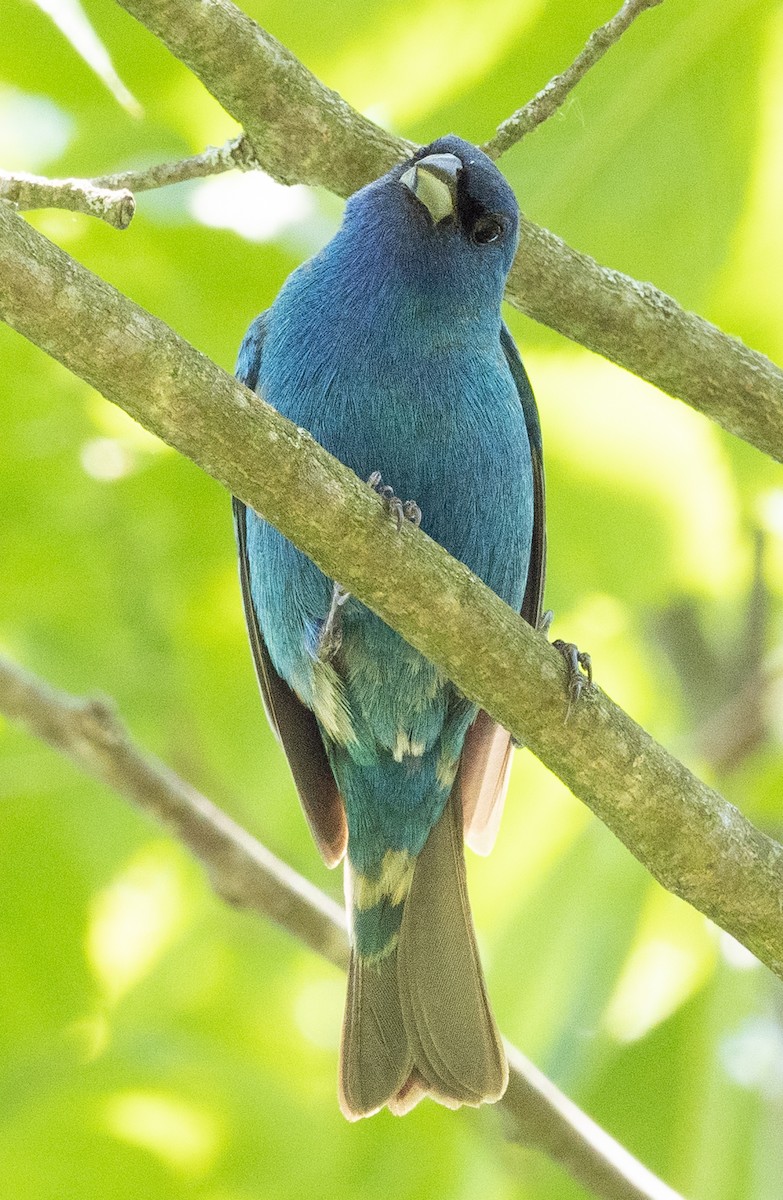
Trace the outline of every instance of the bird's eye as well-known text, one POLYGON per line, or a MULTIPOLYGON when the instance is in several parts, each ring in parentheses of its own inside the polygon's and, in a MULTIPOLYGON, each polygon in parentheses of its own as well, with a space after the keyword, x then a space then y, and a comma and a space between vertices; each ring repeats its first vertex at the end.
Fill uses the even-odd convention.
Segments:
POLYGON ((491 243, 496 241, 503 235, 503 225, 497 217, 491 216, 486 216, 478 219, 473 227, 471 237, 474 243, 482 245, 491 243))

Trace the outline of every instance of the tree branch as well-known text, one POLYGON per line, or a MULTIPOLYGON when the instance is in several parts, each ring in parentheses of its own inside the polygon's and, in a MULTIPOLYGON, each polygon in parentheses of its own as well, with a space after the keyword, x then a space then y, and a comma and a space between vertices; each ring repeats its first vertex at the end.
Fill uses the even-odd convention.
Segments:
POLYGON ((8 205, 0 203, 0 317, 70 368, 148 429, 187 455, 278 528, 290 540, 380 616, 549 766, 618 836, 663 885, 716 921, 783 977, 783 848, 748 822, 740 812, 695 777, 596 688, 574 713, 568 726, 563 725, 566 700, 562 657, 476 577, 421 532, 406 524, 398 534, 379 497, 318 444, 164 325, 85 269, 27 225, 8 205))
POLYGON ((0 198, 10 201, 21 211, 55 207, 100 218, 121 231, 127 228, 135 212, 135 199, 132 192, 154 189, 193 179, 211 176, 233 169, 247 171, 259 168, 252 146, 243 133, 219 147, 207 147, 201 154, 176 161, 158 164, 139 170, 131 170, 89 179, 50 179, 25 173, 13 173, 0 170, 0 198))
POLYGON ((509 277, 506 298, 525 313, 685 402, 729 432, 783 463, 783 372, 775 363, 694 313, 681 308, 676 301, 652 285, 600 266, 593 258, 575 251, 548 230, 523 220, 520 247, 509 277))
MULTIPOLYGON (((344 971, 348 962, 345 914, 337 904, 274 855, 211 802, 159 761, 136 748, 106 699, 82 699, 57 690, 0 656, 0 711, 71 759, 76 765, 161 821, 203 863, 215 892, 233 905, 246 907, 270 919, 344 971)), ((603 1200, 682 1200, 675 1192, 659 1180, 564 1095, 517 1049, 508 1045, 510 1082, 502 1105, 512 1139, 542 1151, 603 1200)))
POLYGON ((583 49, 571 65, 562 73, 553 77, 531 100, 500 124, 495 135, 482 148, 493 160, 498 158, 526 135, 545 121, 563 104, 570 93, 586 74, 620 38, 640 13, 660 4, 663 0, 625 0, 618 13, 592 33, 583 49))
POLYGON ((188 180, 207 177, 234 169, 245 171, 260 169, 252 145, 243 132, 218 147, 208 146, 202 153, 178 161, 156 164, 141 170, 130 170, 99 177, 91 181, 93 185, 112 189, 125 188, 135 192, 159 188, 188 180))
POLYGON ((135 199, 129 189, 102 185, 97 181, 70 178, 58 180, 45 178, 22 172, 15 174, 0 170, 0 198, 13 203, 18 209, 25 210, 47 208, 57 208, 97 217, 117 229, 122 230, 128 227, 135 211, 135 199))
MULTIPOLYGON (((718 422, 723 428, 783 463, 783 371, 769 360, 678 305, 658 289, 602 267, 549 232, 523 220, 520 246, 506 296, 520 310, 638 375, 718 422)), ((157 35, 197 76, 246 131, 261 167, 282 182, 323 185, 343 197, 380 175, 415 149, 411 144, 382 131, 314 77, 287 49, 227 0, 118 0, 119 4, 157 35)))
POLYGON ((351 108, 338 94, 322 85, 288 49, 228 0, 119 0, 121 5, 161 39, 176 57, 188 66, 244 129, 264 170, 284 184, 303 183, 326 186, 344 197, 385 172, 395 162, 407 158, 415 148, 414 144, 391 135, 351 108))
POLYGON ((153 815, 204 864, 214 891, 230 904, 244 906, 276 922, 341 969, 347 967, 346 924, 342 908, 269 851, 240 826, 164 764, 136 748, 116 716, 112 703, 104 698, 84 699, 56 690, 0 655, 0 712, 71 759, 80 768, 153 815))

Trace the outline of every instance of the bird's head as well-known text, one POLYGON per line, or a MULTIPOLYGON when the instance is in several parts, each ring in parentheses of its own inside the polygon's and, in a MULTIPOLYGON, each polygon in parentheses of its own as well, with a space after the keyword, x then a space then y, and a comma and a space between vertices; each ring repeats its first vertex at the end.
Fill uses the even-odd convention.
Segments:
POLYGON ((451 134, 421 148, 414 156, 353 196, 348 203, 344 228, 358 254, 379 273, 384 271, 404 278, 409 286, 427 291, 433 299, 451 294, 480 306, 499 304, 518 241, 519 213, 514 193, 493 162, 477 147, 451 134))
POLYGON ((448 135, 423 148, 407 163, 391 172, 390 177, 404 188, 413 201, 403 198, 410 210, 410 219, 418 229, 420 238, 435 234, 454 250, 467 251, 476 263, 486 260, 499 264, 507 274, 516 249, 519 217, 517 201, 512 190, 493 162, 478 148, 454 135, 448 135))

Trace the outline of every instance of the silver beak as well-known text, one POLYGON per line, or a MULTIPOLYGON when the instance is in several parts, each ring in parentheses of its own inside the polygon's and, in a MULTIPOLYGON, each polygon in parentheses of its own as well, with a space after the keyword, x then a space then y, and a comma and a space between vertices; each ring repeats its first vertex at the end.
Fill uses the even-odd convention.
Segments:
POLYGON ((461 160, 452 153, 430 155, 418 161, 401 176, 400 181, 428 211, 435 225, 455 212, 456 202, 457 177, 463 166, 461 160))

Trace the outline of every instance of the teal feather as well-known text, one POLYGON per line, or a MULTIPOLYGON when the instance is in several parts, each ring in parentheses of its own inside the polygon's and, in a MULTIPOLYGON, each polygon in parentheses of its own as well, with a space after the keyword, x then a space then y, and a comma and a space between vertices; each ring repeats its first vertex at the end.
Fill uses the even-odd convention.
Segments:
POLYGON ((402 919, 404 904, 392 904, 389 898, 385 898, 377 904, 365 910, 354 908, 352 916, 352 926, 353 942, 357 954, 366 959, 379 959, 385 956, 396 944, 402 919))

